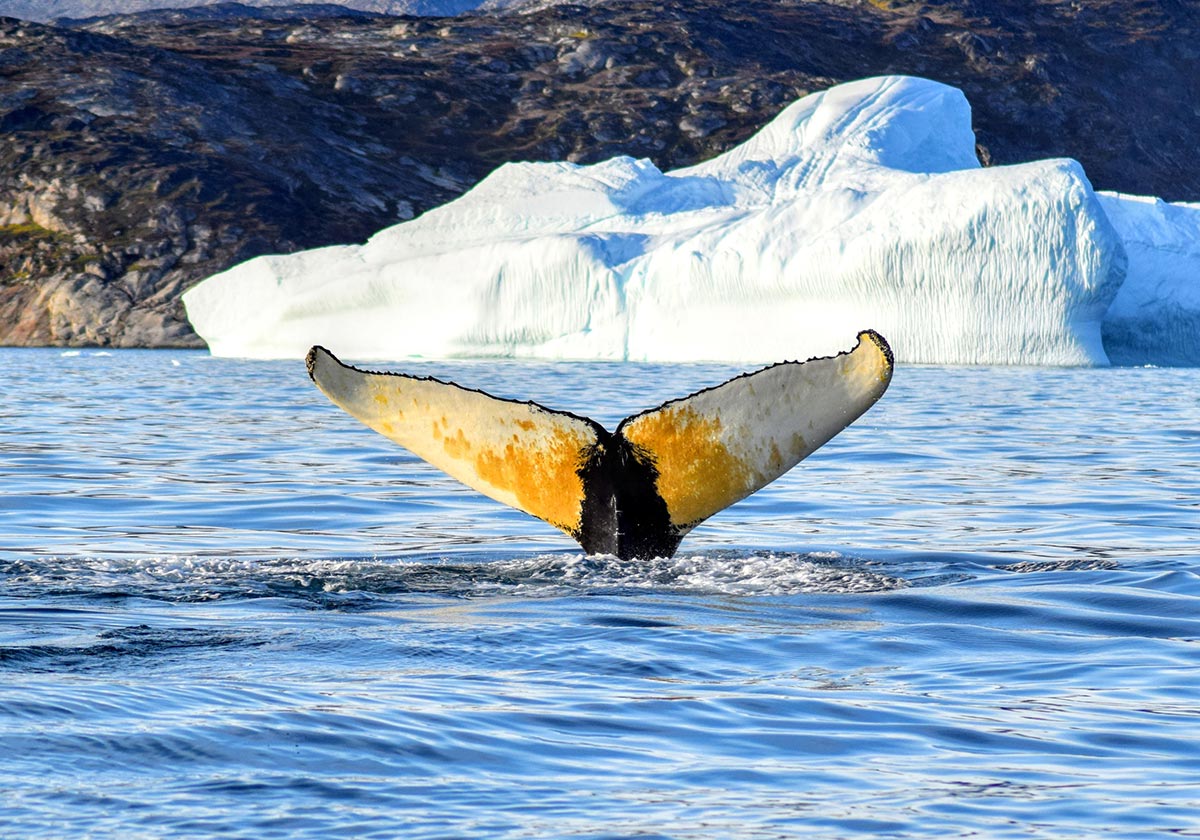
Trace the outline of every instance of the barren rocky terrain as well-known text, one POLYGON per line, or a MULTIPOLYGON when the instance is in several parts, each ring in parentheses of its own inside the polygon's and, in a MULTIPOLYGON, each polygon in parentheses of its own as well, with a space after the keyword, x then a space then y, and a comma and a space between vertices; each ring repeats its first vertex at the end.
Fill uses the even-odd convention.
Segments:
POLYGON ((738 144, 798 96, 853 78, 892 72, 922 75, 961 87, 973 105, 980 159, 992 165, 1060 155, 1079 158, 1097 188, 1200 200, 1195 138, 1200 136, 1200 4, 1162 0, 839 0, 700 0, 553 7, 527 13, 414 18, 302 6, 291 9, 226 6, 112 17, 57 26, 0 17, 0 345, 198 346, 178 299, 191 284, 250 256, 352 241, 455 197, 503 161, 563 159, 586 162, 623 154, 650 158, 665 169, 695 162, 738 144))
POLYGON ((48 22, 64 18, 84 18, 148 12, 169 9, 189 9, 213 6, 267 8, 307 5, 314 6, 324 5, 344 11, 361 11, 392 15, 410 14, 425 15, 454 15, 483 6, 507 6, 525 0, 326 0, 325 4, 317 0, 243 0, 239 3, 232 3, 227 0, 0 0, 0 15, 42 22, 48 22))

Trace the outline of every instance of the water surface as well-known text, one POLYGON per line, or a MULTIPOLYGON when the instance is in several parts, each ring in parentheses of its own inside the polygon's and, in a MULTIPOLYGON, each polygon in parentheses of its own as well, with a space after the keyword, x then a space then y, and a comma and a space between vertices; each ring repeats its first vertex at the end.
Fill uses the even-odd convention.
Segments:
MULTIPOLYGON (((4 837, 498 837, 1200 837, 1200 371, 1155 369, 902 368, 877 407, 789 475, 693 531, 674 559, 626 563, 584 555, 563 535, 447 479, 331 406, 308 382, 301 363, 227 361, 189 352, 0 350, 0 820, 4 837)), ((623 416, 738 373, 727 365, 413 363, 407 369, 589 415, 611 427, 623 416)))

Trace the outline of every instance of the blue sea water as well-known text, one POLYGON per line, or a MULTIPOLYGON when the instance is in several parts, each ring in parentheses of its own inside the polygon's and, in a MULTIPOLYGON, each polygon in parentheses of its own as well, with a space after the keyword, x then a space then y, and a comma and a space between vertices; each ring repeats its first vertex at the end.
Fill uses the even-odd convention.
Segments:
MULTIPOLYGON (((1200 369, 901 368, 884 399, 857 423, 781 480, 693 531, 675 559, 625 563, 583 555, 564 535, 459 486, 336 410, 308 382, 302 363, 232 361, 192 352, 0 350, 0 836, 7 838, 503 838, 1200 837, 1200 369)), ((409 364, 408 369, 595 417, 605 423, 737 373, 730 366, 469 362, 409 364)))

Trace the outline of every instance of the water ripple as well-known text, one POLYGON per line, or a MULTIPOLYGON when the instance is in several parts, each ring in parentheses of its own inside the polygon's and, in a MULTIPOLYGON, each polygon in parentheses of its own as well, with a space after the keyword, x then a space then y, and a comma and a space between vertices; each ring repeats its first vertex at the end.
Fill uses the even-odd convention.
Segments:
MULTIPOLYGON (((786 477, 695 529, 676 558, 627 563, 582 555, 561 533, 461 488, 334 410, 309 386, 301 364, 219 361, 198 353, 58 353, 1 350, 7 388, 0 419, 0 833, 11 838, 531 838, 1163 837, 1200 835, 1197 675, 1200 671, 1200 407, 1195 370, 903 369, 877 408, 786 477)), ((480 363, 413 363, 417 371, 595 416, 605 422, 725 377, 726 366, 480 363)))
POLYGON ((176 601, 207 601, 222 598, 272 597, 315 598, 342 595, 385 596, 416 593, 461 597, 549 597, 566 595, 627 592, 677 592, 701 595, 779 595, 803 592, 843 593, 880 591, 907 586, 903 579, 884 573, 876 564, 832 554, 748 554, 728 551, 720 553, 627 561, 605 556, 547 555, 510 559, 458 560, 300 559, 255 560, 183 557, 51 558, 0 562, 0 575, 10 596, 30 598, 78 596, 89 598, 140 597, 176 601))

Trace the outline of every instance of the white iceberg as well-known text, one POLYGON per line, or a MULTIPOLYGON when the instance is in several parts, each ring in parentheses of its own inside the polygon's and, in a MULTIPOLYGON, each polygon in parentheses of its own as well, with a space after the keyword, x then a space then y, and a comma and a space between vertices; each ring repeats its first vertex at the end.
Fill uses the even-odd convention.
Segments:
POLYGON ((1155 198, 1100 192, 1101 203, 1122 240, 1128 257, 1127 277, 1103 321, 1103 340, 1113 364, 1194 366, 1200 363, 1200 204, 1168 203, 1155 198))
MULTIPOLYGON (((459 199, 379 233, 366 243, 254 259, 202 282, 184 296, 190 321, 216 355, 301 358, 311 344, 324 344, 345 357, 365 359, 485 356, 624 359, 762 361, 808 357, 843 350, 859 329, 873 328, 887 336, 901 362, 968 364, 1106 364, 1107 313, 1120 326, 1121 362, 1130 363, 1147 309, 1142 296, 1123 304, 1127 258, 1122 236, 1137 242, 1130 270, 1154 273, 1160 238, 1130 238, 1144 227, 1138 204, 1127 197, 1096 196, 1077 162, 1064 159, 982 169, 975 158, 969 106, 959 90, 924 79, 893 76, 858 81, 803 98, 742 145, 706 163, 664 174, 648 161, 620 157, 599 164, 521 163, 504 165, 459 199), (1115 203, 1128 210, 1115 227, 1106 211, 1115 203)), ((1199 264, 1194 249, 1150 296, 1157 305, 1181 300, 1188 267, 1199 264)), ((1166 241, 1188 226, 1162 230, 1166 241)), ((1197 314, 1191 302, 1178 312, 1197 314)))

